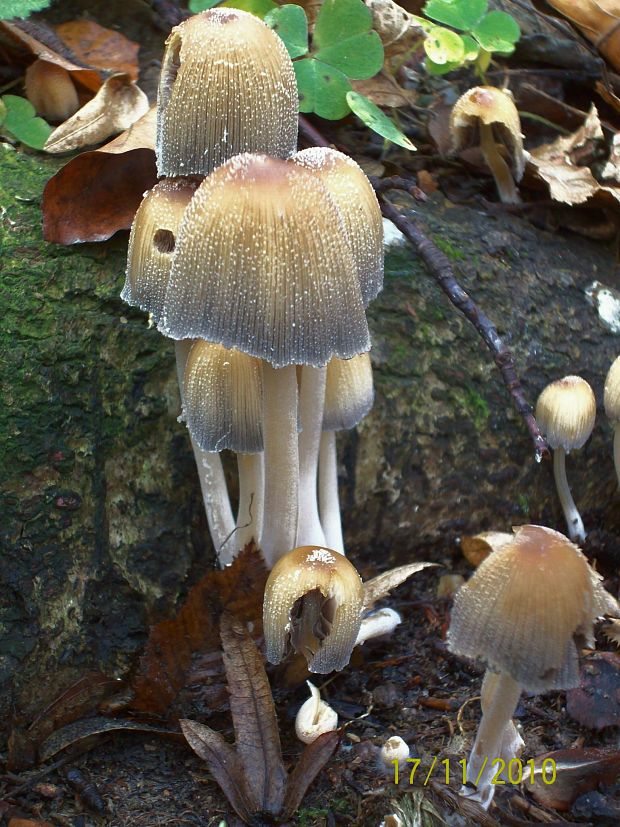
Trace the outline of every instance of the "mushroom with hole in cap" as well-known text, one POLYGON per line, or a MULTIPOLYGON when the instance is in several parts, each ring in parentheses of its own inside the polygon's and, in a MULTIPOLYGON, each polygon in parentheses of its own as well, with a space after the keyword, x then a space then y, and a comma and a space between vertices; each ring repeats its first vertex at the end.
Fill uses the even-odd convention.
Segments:
POLYGON ((236 451, 239 474, 239 502, 237 513, 236 528, 217 551, 221 566, 231 562, 237 551, 243 549, 252 538, 258 542, 262 520, 263 484, 262 394, 261 361, 244 353, 202 340, 196 340, 189 353, 185 367, 183 383, 183 417, 193 438, 202 451, 219 452, 224 449, 236 451))
POLYGON ((558 494, 567 523, 569 536, 573 541, 584 542, 586 535, 582 519, 572 496, 566 476, 565 455, 572 450, 581 448, 591 435, 595 423, 596 409, 596 401, 591 386, 579 376, 568 376, 551 383, 544 389, 537 400, 535 416, 541 430, 554 452, 554 474, 558 494))
POLYGON ((306 681, 311 694, 299 709, 295 719, 295 732, 298 739, 304 743, 308 744, 312 743, 324 733, 336 730, 338 725, 338 716, 334 709, 321 699, 320 690, 309 681, 306 681))
POLYGON ((501 201, 505 203, 520 203, 520 199, 515 183, 521 180, 525 166, 525 159, 519 114, 509 92, 495 87, 483 86, 470 89, 460 97, 454 106, 450 118, 449 126, 452 143, 452 152, 456 153, 474 145, 478 145, 494 178, 501 201), (498 143, 504 147, 509 157, 508 165, 498 148, 498 143))
POLYGON ((510 723, 521 692, 542 693, 551 690, 572 688, 579 685, 578 651, 583 645, 593 646, 593 624, 598 616, 617 612, 617 602, 601 586, 599 575, 592 570, 582 552, 562 534, 541 526, 527 525, 515 529, 514 541, 497 549, 482 562, 469 581, 458 590, 455 597, 447 639, 448 649, 455 654, 484 662, 493 676, 486 684, 483 715, 467 766, 467 782, 477 787, 476 795, 487 808, 495 791, 491 781, 496 770, 495 758, 504 757, 510 743, 517 745, 510 723))
POLYGON ((209 10, 191 17, 173 29, 166 43, 158 94, 157 132, 156 149, 159 176, 206 175, 230 158, 243 152, 261 152, 283 158, 295 153, 297 141, 298 94, 293 64, 281 39, 265 24, 254 15, 237 9, 222 8, 209 10))
POLYGON ((335 551, 315 546, 308 546, 295 549, 277 561, 269 576, 265 589, 263 609, 263 623, 267 660, 272 663, 280 663, 291 647, 305 656, 310 672, 325 673, 343 669, 348 663, 360 629, 364 600, 364 590, 359 574, 347 558, 335 551))
MULTIPOLYGON (((201 184, 184 215, 160 323, 161 330, 174 338, 201 338, 235 348, 263 360, 263 428, 265 471, 264 523, 260 545, 269 566, 294 545, 297 533, 299 460, 297 429, 297 379, 295 365, 324 366, 332 356, 348 358, 370 349, 369 335, 356 271, 338 208, 312 171, 283 160, 248 154, 238 156, 217 169, 201 184)), ((322 398, 314 403, 322 410, 322 398)))
POLYGON ((605 381, 604 392, 604 405, 606 414, 614 429, 613 453, 614 457, 614 463, 617 477, 620 485, 620 356, 614 360, 609 370, 605 381))

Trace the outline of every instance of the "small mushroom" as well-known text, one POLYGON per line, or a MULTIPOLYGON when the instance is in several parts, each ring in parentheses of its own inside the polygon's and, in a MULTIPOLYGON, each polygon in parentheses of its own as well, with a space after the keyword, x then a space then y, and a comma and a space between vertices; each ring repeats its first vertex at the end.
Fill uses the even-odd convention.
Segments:
POLYGON ((604 392, 604 404, 607 417, 610 421, 614 429, 613 451, 615 468, 619 484, 620 484, 620 355, 613 362, 608 372, 605 383, 604 392))
POLYGON ((591 569, 581 551, 562 534, 541 526, 528 525, 515 529, 514 541, 498 549, 484 560, 468 582, 456 593, 447 640, 449 650, 455 654, 484 662, 489 670, 483 693, 483 715, 467 766, 467 783, 477 788, 476 796, 486 808, 493 797, 494 758, 514 758, 520 742, 511 720, 522 691, 541 693, 551 690, 572 688, 579 685, 578 652, 584 646, 593 646, 593 624, 598 616, 617 612, 617 602, 602 588, 599 575, 591 569))
POLYGON ((390 635, 394 630, 402 621, 400 614, 390 607, 384 607, 368 614, 363 617, 358 635, 354 645, 359 646, 368 640, 386 635, 390 635))
POLYGON ((26 96, 39 114, 47 120, 56 123, 64 122, 78 110, 80 104, 75 86, 68 71, 64 68, 47 60, 37 59, 27 69, 25 75, 25 86, 26 96))
POLYGON ((263 612, 263 622, 267 660, 273 664, 281 662, 290 648, 305 655, 310 672, 325 673, 342 670, 348 663, 360 629, 364 599, 364 590, 359 574, 347 558, 335 551, 315 546, 299 547, 278 560, 270 573, 265 589, 263 612))
POLYGON ((382 764, 387 768, 393 768, 395 760, 400 767, 405 764, 410 755, 410 749, 406 742, 399 736, 392 736, 381 746, 380 757, 382 764))
POLYGON ((306 744, 312 743, 322 734, 336 730, 338 725, 338 715, 321 697, 319 689, 309 681, 306 681, 310 691, 310 698, 303 703, 296 716, 295 723, 295 732, 298 739, 306 744))
POLYGON ((570 539, 583 543, 586 535, 582 519, 571 494, 566 475, 565 455, 572 450, 581 448, 591 435, 594 426, 596 413, 596 401, 591 386, 579 376, 568 376, 551 383, 540 394, 536 406, 536 418, 540 428, 554 452, 554 473, 558 494, 566 520, 570 539))
POLYGON ((449 125, 452 142, 452 152, 457 153, 479 142, 480 149, 494 178, 501 201, 505 203, 519 203, 520 199, 515 183, 521 180, 525 166, 525 159, 519 114, 509 92, 495 87, 482 86, 472 88, 459 98, 452 110, 449 125), (498 148, 498 143, 502 145, 508 153, 510 166, 506 163, 498 148))

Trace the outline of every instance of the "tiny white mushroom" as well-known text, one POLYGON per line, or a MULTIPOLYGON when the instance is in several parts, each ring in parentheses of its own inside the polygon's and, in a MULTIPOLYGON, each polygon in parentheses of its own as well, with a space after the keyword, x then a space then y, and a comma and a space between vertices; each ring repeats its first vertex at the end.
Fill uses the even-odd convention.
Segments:
POLYGON ((391 634, 394 630, 402 621, 400 614, 389 607, 386 607, 373 612, 362 619, 361 626, 355 644, 356 646, 362 644, 369 639, 391 634))
POLYGON ((394 762, 397 761, 399 766, 404 765, 409 757, 410 753, 409 745, 399 736, 392 736, 384 743, 381 749, 380 755, 382 763, 388 768, 394 767, 394 762))
POLYGON ((337 713, 321 698, 319 689, 309 681, 306 681, 311 694, 309 699, 304 702, 298 711, 295 722, 295 731, 298 739, 307 744, 313 743, 320 735, 337 729, 338 723, 337 713))

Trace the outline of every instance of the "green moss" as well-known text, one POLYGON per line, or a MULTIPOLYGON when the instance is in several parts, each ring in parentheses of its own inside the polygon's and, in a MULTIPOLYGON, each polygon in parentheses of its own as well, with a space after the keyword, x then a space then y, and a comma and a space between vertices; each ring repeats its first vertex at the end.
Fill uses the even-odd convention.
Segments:
POLYGON ((480 431, 486 428, 490 411, 488 404, 485 398, 472 388, 466 388, 452 391, 452 397, 459 408, 475 426, 476 430, 480 431))
POLYGON ((455 246, 446 238, 435 234, 433 236, 433 240, 436 245, 447 257, 453 261, 461 261, 467 259, 467 254, 461 249, 455 246))

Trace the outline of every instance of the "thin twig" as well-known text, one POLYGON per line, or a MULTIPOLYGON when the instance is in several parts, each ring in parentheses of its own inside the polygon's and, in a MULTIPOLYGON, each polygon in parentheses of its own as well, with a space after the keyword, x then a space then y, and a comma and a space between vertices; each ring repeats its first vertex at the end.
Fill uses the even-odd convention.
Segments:
MULTIPOLYGON (((505 346, 494 325, 457 282, 451 263, 442 251, 428 238, 417 220, 403 215, 384 195, 385 189, 403 189, 410 192, 416 188, 413 182, 399 177, 388 179, 369 178, 378 196, 383 215, 394 223, 421 256, 430 273, 453 304, 473 325, 491 352, 515 407, 525 424, 534 443, 536 461, 549 456, 549 449, 546 441, 541 434, 531 408, 526 399, 519 379, 511 352, 505 346)), ((330 146, 319 132, 300 115, 299 121, 300 131, 317 145, 330 146)))

